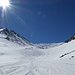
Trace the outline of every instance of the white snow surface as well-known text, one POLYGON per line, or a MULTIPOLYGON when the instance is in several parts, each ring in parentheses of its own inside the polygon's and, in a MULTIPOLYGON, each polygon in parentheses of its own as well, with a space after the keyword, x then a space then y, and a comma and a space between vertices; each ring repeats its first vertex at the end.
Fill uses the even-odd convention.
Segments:
POLYGON ((75 40, 72 40, 72 41, 68 43, 64 43, 60 45, 57 44, 57 46, 53 46, 46 49, 37 48, 36 46, 30 46, 30 45, 23 47, 25 46, 21 46, 15 43, 8 41, 4 39, 0 38, 0 75, 75 75, 75 40))

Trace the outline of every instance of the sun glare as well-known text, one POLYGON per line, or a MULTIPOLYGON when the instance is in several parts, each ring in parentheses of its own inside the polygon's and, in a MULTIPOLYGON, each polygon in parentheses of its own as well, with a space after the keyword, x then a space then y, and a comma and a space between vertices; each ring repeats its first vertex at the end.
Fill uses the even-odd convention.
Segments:
POLYGON ((8 0, 0 0, 0 7, 2 7, 4 9, 10 5, 10 1, 8 0))
POLYGON ((25 10, 25 8, 18 6, 16 5, 19 4, 19 0, 0 0, 0 8, 1 10, 0 19, 1 17, 0 22, 2 26, 3 26, 10 24, 9 20, 10 21, 13 17, 15 20, 14 20, 17 24, 17 22, 21 24, 21 25, 25 25, 26 23, 20 16, 19 17, 17 13, 16 15, 16 11, 21 10, 25 10), (7 23, 8 23, 9 24, 7 24, 7 23))

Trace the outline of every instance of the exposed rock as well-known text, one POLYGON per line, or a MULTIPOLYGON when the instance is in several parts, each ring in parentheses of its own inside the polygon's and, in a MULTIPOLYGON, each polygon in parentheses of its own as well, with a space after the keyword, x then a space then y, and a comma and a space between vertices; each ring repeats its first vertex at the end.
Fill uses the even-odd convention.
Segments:
POLYGON ((72 37, 65 41, 65 43, 67 43, 75 39, 75 33, 72 37))

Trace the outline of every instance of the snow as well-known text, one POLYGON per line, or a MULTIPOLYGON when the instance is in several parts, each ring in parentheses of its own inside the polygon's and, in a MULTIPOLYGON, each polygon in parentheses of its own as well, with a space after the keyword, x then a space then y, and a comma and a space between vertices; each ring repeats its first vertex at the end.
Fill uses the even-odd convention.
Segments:
POLYGON ((33 45, 35 46, 42 49, 46 49, 57 46, 61 45, 65 42, 60 42, 62 43, 47 43, 35 44, 33 45))
POLYGON ((61 43, 49 44, 51 45, 47 44, 46 45, 44 44, 44 46, 48 48, 46 48, 42 49, 44 48, 40 48, 37 46, 41 46, 39 47, 43 46, 43 43, 42 45, 38 44, 40 45, 33 45, 35 46, 29 45, 25 46, 19 45, 16 43, 12 42, 9 40, 3 39, 5 38, 0 38, 0 75, 75 75, 75 40, 73 40, 67 43, 61 43))
POLYGON ((6 28, 1 28, 0 31, 2 31, 6 28))
POLYGON ((18 44, 19 45, 26 46, 24 45, 28 46, 26 45, 31 45, 31 43, 25 38, 21 36, 12 30, 8 30, 7 28, 2 28, 4 29, 0 29, 0 38, 5 39, 18 44))

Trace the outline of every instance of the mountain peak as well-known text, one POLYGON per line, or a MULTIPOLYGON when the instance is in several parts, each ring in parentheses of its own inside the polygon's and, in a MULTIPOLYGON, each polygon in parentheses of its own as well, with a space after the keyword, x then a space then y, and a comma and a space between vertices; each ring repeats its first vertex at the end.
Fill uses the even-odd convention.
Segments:
POLYGON ((25 38, 21 36, 14 31, 13 30, 9 30, 6 28, 0 28, 0 37, 6 39, 6 40, 14 42, 20 45, 30 45, 31 43, 25 38))
POLYGON ((69 38, 69 39, 64 42, 67 43, 75 39, 75 33, 74 35, 69 38))

